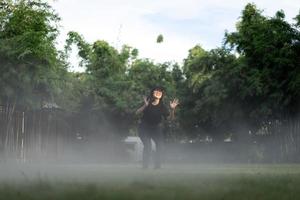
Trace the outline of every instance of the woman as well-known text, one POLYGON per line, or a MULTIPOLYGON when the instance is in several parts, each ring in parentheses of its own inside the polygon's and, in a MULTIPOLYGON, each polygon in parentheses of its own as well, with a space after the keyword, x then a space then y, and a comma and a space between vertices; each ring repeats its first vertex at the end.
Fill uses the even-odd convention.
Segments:
POLYGON ((161 168, 161 159, 163 140, 163 134, 160 126, 163 118, 166 118, 168 115, 168 119, 173 120, 174 118, 175 110, 178 104, 178 99, 174 99, 173 101, 170 101, 170 113, 164 104, 162 100, 164 95, 164 91, 162 87, 156 87, 152 89, 148 98, 144 97, 144 105, 137 110, 136 113, 137 114, 143 113, 138 129, 139 135, 144 146, 143 153, 143 168, 148 168, 150 159, 151 151, 151 138, 155 142, 156 148, 154 159, 154 168, 161 168))

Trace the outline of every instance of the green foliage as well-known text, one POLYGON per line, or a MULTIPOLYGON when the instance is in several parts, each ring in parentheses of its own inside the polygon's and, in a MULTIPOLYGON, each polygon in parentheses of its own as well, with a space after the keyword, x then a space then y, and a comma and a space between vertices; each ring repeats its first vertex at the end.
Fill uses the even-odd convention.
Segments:
POLYGON ((83 37, 76 32, 69 32, 68 34, 68 38, 66 41, 65 50, 66 56, 71 50, 71 46, 72 44, 76 44, 76 47, 77 45, 79 51, 78 52, 79 56, 83 59, 82 60, 80 63, 81 66, 88 63, 84 63, 89 61, 91 52, 92 50, 90 45, 84 41, 83 37))
POLYGON ((233 101, 236 101, 236 91, 240 80, 237 73, 237 67, 238 61, 234 55, 224 48, 214 49, 208 52, 203 50, 199 45, 189 51, 190 53, 185 61, 184 72, 187 78, 186 80, 187 92, 183 97, 184 111, 182 120, 186 121, 184 127, 189 132, 193 133, 193 138, 200 134, 209 134, 213 133, 217 135, 220 130, 225 134, 228 123, 233 116, 238 117, 239 108, 238 104, 232 104, 233 101), (200 126, 202 130, 197 130, 200 126))
POLYGON ((57 26, 59 18, 48 4, 41 1, 34 1, 20 0, 18 1, 2 1, 2 5, 0 8, 0 25, 1 29, 0 36, 0 62, 1 60, 0 76, 1 100, 6 103, 17 104, 21 106, 37 106, 41 105, 41 101, 50 101, 55 93, 59 84, 59 78, 60 72, 65 70, 65 63, 60 59, 60 55, 55 46, 55 40, 58 33, 57 26))
POLYGON ((185 129, 190 129, 191 137, 197 137, 197 135, 214 135, 216 140, 218 138, 224 138, 224 134, 231 132, 247 135, 249 130, 256 131, 262 124, 262 123, 271 119, 281 119, 289 116, 290 117, 299 112, 299 68, 300 64, 299 55, 300 33, 298 28, 285 21, 285 16, 283 11, 278 11, 274 17, 267 17, 263 16, 261 11, 253 4, 248 4, 243 11, 240 20, 237 24, 237 32, 225 33, 225 45, 221 48, 214 49, 210 51, 206 51, 198 45, 191 49, 188 56, 184 61, 183 71, 186 78, 186 85, 185 92, 183 96, 184 109, 181 119, 185 129), (237 58, 234 54, 238 54, 237 58))
POLYGON ((156 41, 158 43, 162 43, 164 39, 162 34, 159 34, 156 41))
MULTIPOLYGON (((66 48, 67 52, 71 50, 71 45, 74 44, 78 46, 79 50, 79 55, 82 59, 82 63, 86 69, 86 75, 87 81, 85 82, 89 97, 92 97, 92 104, 90 108, 94 112, 100 112, 104 114, 109 122, 114 125, 116 130, 127 130, 135 125, 135 111, 142 104, 143 95, 147 95, 152 87, 156 85, 160 85, 166 88, 167 94, 171 95, 175 93, 175 83, 171 72, 172 64, 170 63, 156 64, 147 59, 138 59, 138 50, 127 45, 123 46, 120 52, 105 41, 98 40, 92 44, 88 44, 78 33, 70 32, 66 48)), ((179 68, 177 68, 177 76, 180 76, 179 68)))
POLYGON ((226 35, 226 43, 236 48, 239 53, 244 57, 245 64, 242 68, 241 71, 244 82, 242 85, 242 96, 247 103, 251 102, 252 108, 250 115, 257 118, 266 117, 280 117, 284 110, 289 110, 295 103, 299 97, 298 93, 299 89, 298 81, 299 67, 299 53, 298 49, 300 36, 300 32, 283 19, 285 16, 283 11, 278 11, 274 17, 269 18, 262 16, 260 11, 252 4, 248 4, 243 11, 241 19, 237 27, 237 31, 226 35), (254 113, 258 113, 255 117, 254 113))

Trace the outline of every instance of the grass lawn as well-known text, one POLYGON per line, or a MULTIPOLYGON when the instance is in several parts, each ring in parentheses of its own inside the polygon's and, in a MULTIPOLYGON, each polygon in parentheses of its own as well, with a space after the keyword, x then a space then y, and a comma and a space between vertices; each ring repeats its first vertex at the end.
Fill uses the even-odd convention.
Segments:
POLYGON ((143 170, 134 165, 20 165, 1 165, 0 166, 0 199, 7 200, 30 200, 61 200, 65 199, 80 200, 127 199, 153 199, 157 200, 161 199, 165 200, 174 199, 201 199, 206 200, 218 199, 220 200, 267 199, 271 200, 300 199, 300 165, 203 165, 166 165, 163 169, 155 170, 151 169, 143 170))

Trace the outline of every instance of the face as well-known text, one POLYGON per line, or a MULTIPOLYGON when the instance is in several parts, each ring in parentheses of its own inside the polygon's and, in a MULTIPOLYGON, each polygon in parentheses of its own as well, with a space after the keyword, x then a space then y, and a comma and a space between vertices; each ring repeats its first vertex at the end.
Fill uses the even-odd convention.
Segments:
POLYGON ((154 90, 153 92, 153 96, 158 99, 161 99, 162 95, 162 91, 158 90, 154 90))

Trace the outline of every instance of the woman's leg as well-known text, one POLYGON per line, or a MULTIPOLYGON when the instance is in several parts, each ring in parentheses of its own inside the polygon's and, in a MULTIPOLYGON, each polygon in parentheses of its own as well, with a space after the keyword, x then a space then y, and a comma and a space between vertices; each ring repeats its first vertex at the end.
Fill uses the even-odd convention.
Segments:
POLYGON ((140 127, 139 130, 139 136, 142 142, 144 147, 143 148, 143 159, 142 164, 143 168, 148 168, 150 159, 151 151, 151 139, 149 135, 149 130, 148 130, 144 127, 140 127))
POLYGON ((162 130, 158 127, 157 129, 153 130, 152 137, 152 138, 154 141, 156 146, 156 150, 154 156, 154 167, 157 168, 161 168, 161 164, 163 153, 163 135, 162 130))

